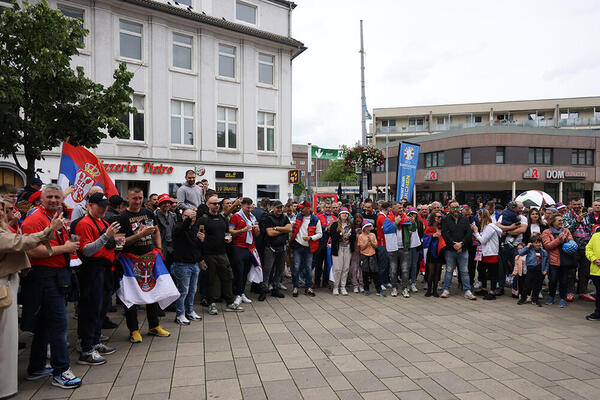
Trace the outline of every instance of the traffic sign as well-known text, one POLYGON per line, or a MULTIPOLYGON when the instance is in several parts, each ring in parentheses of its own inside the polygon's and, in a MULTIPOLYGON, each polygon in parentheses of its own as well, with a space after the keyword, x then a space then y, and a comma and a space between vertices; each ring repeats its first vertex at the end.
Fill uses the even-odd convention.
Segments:
POLYGON ((297 169, 292 169, 288 171, 288 183, 291 184, 299 184, 300 182, 300 171, 297 169))

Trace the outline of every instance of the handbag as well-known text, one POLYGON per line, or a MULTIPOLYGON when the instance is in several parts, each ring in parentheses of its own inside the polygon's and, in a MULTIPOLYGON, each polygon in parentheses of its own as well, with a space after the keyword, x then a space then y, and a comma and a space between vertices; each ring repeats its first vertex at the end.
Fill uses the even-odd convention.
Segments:
POLYGON ((559 248, 560 260, 560 266, 563 268, 574 268, 578 267, 578 264, 574 254, 570 255, 566 253, 561 249, 563 248, 559 248))
POLYGON ((0 310, 4 310, 12 305, 12 298, 10 290, 8 286, 9 285, 0 285, 0 310))

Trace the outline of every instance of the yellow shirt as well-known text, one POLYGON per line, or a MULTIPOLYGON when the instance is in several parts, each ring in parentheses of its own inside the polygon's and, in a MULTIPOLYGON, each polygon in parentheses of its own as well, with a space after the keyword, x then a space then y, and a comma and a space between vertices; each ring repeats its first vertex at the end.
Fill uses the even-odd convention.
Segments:
POLYGON ((600 276, 600 267, 594 263, 594 260, 600 259, 600 232, 592 235, 592 236, 586 247, 586 256, 590 262, 590 275, 600 276))

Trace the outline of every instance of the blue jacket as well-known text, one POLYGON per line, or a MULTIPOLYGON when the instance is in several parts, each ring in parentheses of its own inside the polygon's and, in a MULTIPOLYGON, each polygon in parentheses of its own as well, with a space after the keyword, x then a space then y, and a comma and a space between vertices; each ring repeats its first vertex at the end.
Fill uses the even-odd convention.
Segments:
MULTIPOLYGON (((533 267, 537 266, 537 261, 536 250, 532 247, 524 247, 519 253, 519 255, 526 255, 526 260, 525 262, 529 271, 533 267)), ((549 266, 549 257, 547 251, 541 247, 540 251, 541 255, 541 263, 542 273, 548 272, 549 266)))

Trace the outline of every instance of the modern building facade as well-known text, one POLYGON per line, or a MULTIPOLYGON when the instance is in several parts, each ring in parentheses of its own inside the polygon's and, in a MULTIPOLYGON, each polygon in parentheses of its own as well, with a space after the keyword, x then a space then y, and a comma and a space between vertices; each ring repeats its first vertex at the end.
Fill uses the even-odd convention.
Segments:
MULTIPOLYGON (((222 197, 245 195, 254 198, 270 197, 284 200, 291 196, 292 188, 287 182, 287 172, 292 166, 292 60, 306 49, 304 45, 291 37, 291 14, 296 4, 281 0, 180 0, 176 2, 163 0, 49 0, 49 4, 71 17, 81 19, 89 32, 80 55, 72 59, 73 66, 82 66, 89 78, 106 85, 112 83, 112 73, 119 63, 125 62, 129 70, 135 73, 131 85, 134 90, 133 103, 139 113, 122 117, 131 130, 128 139, 104 139, 94 152, 102 161, 121 192, 134 185, 141 186, 148 193, 175 193, 188 168, 197 170, 222 197)), ((57 179, 61 148, 45 153, 45 159, 36 165, 44 170, 39 176, 46 182, 57 179)), ((6 159, 1 167, 19 172, 6 159)))
MULTIPOLYGON (((447 200, 454 197, 463 203, 477 203, 496 198, 504 203, 526 190, 534 189, 546 191, 557 201, 567 201, 573 197, 582 198, 588 206, 600 193, 600 187, 597 183, 600 143, 600 97, 542 100, 515 102, 489 103, 407 108, 374 110, 375 142, 388 153, 388 180, 390 193, 395 193, 398 147, 400 141, 404 140, 421 145, 416 182, 417 201, 447 200)), ((373 185, 385 192, 385 167, 378 168, 373 178, 373 185)))

